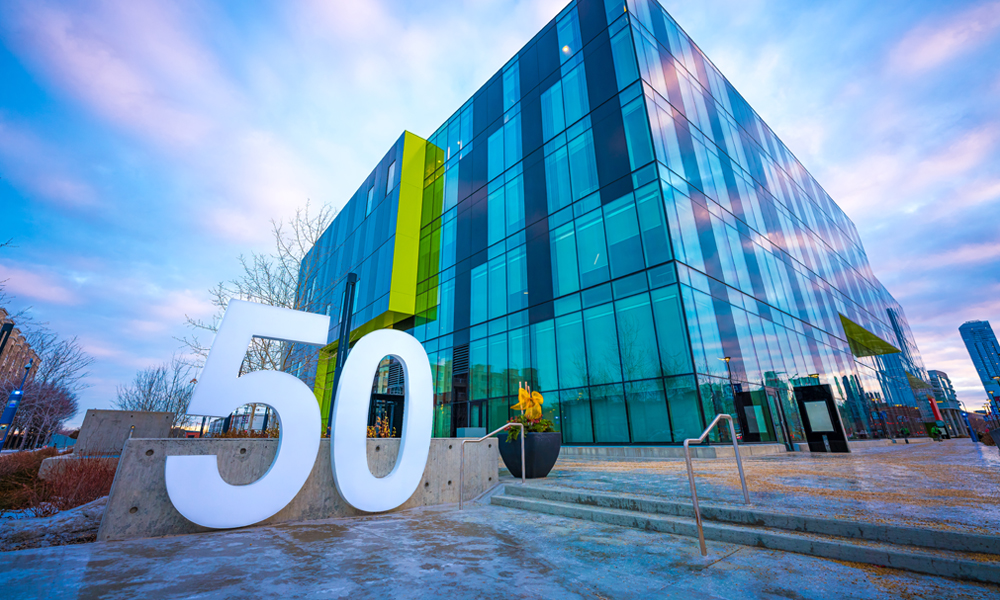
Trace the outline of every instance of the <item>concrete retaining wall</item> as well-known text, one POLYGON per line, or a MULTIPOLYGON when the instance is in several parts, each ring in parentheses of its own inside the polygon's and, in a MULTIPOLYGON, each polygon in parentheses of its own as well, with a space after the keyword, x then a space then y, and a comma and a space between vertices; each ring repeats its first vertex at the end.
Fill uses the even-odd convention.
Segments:
MULTIPOLYGON (((218 454, 222 479, 235 485, 251 483, 263 475, 273 460, 277 447, 277 439, 132 439, 126 442, 98 535, 98 541, 130 539, 212 531, 187 520, 176 511, 167 495, 164 475, 166 455, 218 454)), ((323 439, 310 478, 289 505, 260 524, 270 524, 330 518, 369 515, 348 505, 338 493, 332 475, 328 439, 323 439)), ((412 497, 398 509, 459 502, 460 438, 432 438, 430 452, 422 483, 412 497)), ((499 457, 496 441, 488 440, 481 443, 465 445, 465 500, 471 499, 497 484, 499 457)), ((372 473, 379 477, 387 475, 394 466, 399 446, 399 439, 368 439, 368 462, 372 473)))
POLYGON ((170 435, 173 414, 168 412, 152 412, 103 410, 89 409, 86 414, 77 442, 74 447, 74 455, 119 455, 131 431, 133 438, 166 438, 170 435), (136 429, 131 430, 133 424, 136 429))
MULTIPOLYGON (((563 446, 560 451, 560 457, 617 458, 685 458, 683 446, 563 446)), ((691 446, 691 457, 696 458, 734 458, 735 454, 732 445, 691 446)), ((787 449, 781 444, 749 444, 740 446, 741 457, 769 455, 784 453, 787 449)))

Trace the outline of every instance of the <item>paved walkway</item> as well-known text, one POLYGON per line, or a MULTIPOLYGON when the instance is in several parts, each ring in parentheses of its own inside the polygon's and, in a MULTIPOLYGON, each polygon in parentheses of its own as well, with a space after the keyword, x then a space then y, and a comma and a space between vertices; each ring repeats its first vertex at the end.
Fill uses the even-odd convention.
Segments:
POLYGON ((336 520, 137 541, 86 544, 19 551, 0 555, 0 575, 4 599, 39 598, 414 598, 540 598, 795 599, 1000 598, 1000 588, 709 541, 709 558, 699 556, 696 540, 474 503, 461 512, 452 507, 423 508, 379 517, 336 520))
MULTIPOLYGON (((1000 532, 1000 455, 997 448, 972 443, 969 439, 954 439, 938 442, 871 447, 846 454, 791 453, 744 459, 743 463, 752 502, 759 507, 781 511, 807 513, 885 523, 993 534, 1000 532)), ((547 479, 534 481, 532 485, 554 485, 618 493, 659 496, 689 501, 690 493, 684 460, 562 458, 547 479)), ((743 502, 735 460, 694 460, 699 496, 702 501, 743 502)))

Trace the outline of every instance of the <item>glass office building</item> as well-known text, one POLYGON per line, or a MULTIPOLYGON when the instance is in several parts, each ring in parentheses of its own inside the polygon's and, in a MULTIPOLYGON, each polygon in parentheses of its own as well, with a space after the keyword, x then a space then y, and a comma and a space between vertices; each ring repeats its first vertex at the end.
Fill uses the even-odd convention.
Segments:
POLYGON ((992 412, 1000 414, 1000 379, 996 379, 1000 374, 1000 343, 988 321, 969 321, 960 326, 959 330, 988 398, 992 412))
POLYGON ((655 0, 579 0, 570 4, 426 140, 406 131, 379 162, 303 262, 299 298, 305 309, 331 315, 330 345, 315 360, 299 360, 298 374, 311 381, 324 408, 329 404, 345 279, 351 271, 360 277, 351 317, 352 341, 376 327, 407 330, 424 344, 435 372, 435 435, 448 436, 465 426, 495 427, 507 421, 521 381, 544 394, 544 416, 554 421, 566 444, 672 444, 697 435, 717 413, 738 414, 742 440, 787 443, 804 439, 801 406, 795 402, 797 388, 830 386, 845 432, 852 437, 892 435, 905 423, 917 434, 931 409, 922 395, 930 386, 902 309, 873 274, 854 224, 655 0))

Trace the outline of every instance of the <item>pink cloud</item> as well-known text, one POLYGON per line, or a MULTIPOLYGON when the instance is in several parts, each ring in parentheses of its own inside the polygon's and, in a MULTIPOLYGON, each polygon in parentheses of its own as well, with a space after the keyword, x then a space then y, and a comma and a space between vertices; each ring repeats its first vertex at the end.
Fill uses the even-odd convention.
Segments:
POLYGON ((71 305, 79 303, 79 298, 70 290, 60 284, 56 277, 39 271, 30 271, 0 264, 0 279, 4 284, 5 292, 20 298, 24 298, 65 305, 71 305))
POLYGON ((990 40, 1000 29, 1000 2, 986 2, 944 20, 937 18, 919 25, 906 34, 890 53, 890 66, 896 70, 909 74, 915 74, 932 69, 948 62, 980 46, 990 40))

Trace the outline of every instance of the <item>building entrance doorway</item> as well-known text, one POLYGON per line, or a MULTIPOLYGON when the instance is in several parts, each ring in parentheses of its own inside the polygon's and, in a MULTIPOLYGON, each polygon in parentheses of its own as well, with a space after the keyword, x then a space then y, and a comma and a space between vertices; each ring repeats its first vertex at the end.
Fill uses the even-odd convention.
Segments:
POLYGON ((776 433, 778 438, 778 441, 786 446, 786 450, 793 451, 791 437, 787 419, 782 401, 777 389, 768 387, 765 391, 769 406, 777 421, 776 433))

